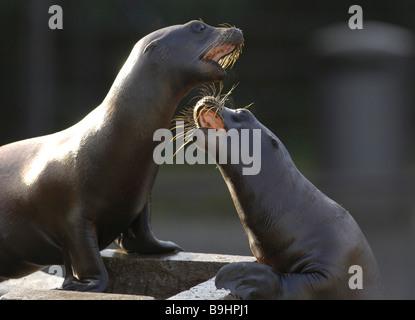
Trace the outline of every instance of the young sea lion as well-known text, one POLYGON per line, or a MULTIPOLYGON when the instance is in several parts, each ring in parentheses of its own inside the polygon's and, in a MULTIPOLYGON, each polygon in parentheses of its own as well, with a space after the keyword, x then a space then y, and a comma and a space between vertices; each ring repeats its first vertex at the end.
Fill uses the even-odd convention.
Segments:
POLYGON ((67 271, 63 289, 85 291, 104 291, 108 284, 108 275, 99 252, 117 238, 116 243, 128 252, 154 253, 167 252, 182 249, 174 243, 161 241, 155 238, 150 228, 150 194, 158 169, 152 156, 156 143, 152 138, 156 129, 168 127, 179 101, 193 88, 207 82, 223 80, 226 76, 224 68, 233 64, 240 54, 243 41, 242 31, 235 28, 214 28, 200 21, 192 21, 183 25, 176 25, 158 30, 142 38, 135 46, 101 105, 72 127, 53 134, 12 143, 0 148, 0 280, 22 277, 47 265, 64 263, 67 271))
MULTIPOLYGON (((233 294, 243 299, 372 299, 383 298, 383 291, 377 263, 370 247, 358 225, 348 211, 326 196, 301 174, 294 164, 288 152, 280 140, 268 129, 260 123, 250 111, 243 108, 234 110, 224 107, 223 100, 215 96, 207 96, 200 99, 194 109, 192 123, 204 133, 199 140, 200 134, 195 135, 196 144, 213 156, 230 192, 239 216, 248 237, 251 250, 258 262, 247 262, 230 264, 222 268, 216 276, 216 284, 218 288, 230 289, 233 294), (260 150, 254 157, 260 160, 261 168, 257 174, 243 174, 246 167, 241 160, 235 161, 231 159, 232 147, 224 137, 232 130, 242 136, 243 130, 248 130, 250 139, 248 144, 251 151, 260 150), (362 288, 356 288, 353 278, 356 266, 361 268, 362 288), (221 136, 213 141, 209 140, 208 131, 218 129, 223 131, 221 136), (260 140, 253 140, 255 129, 260 131, 260 140), (226 162, 220 155, 221 149, 226 151, 226 162), (260 148, 254 148, 253 143, 260 143, 260 148)), ((240 146, 245 145, 239 140, 240 146)))

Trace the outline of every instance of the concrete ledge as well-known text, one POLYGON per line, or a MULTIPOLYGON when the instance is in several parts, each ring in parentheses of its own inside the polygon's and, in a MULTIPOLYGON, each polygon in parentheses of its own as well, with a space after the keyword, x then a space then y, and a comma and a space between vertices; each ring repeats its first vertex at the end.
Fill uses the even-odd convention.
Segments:
POLYGON ((39 271, 18 279, 11 279, 0 283, 0 297, 6 294, 15 290, 24 289, 35 289, 46 290, 55 289, 61 287, 64 278, 43 272, 39 271))
POLYGON ((152 296, 158 299, 166 299, 181 292, 189 289, 214 277, 221 267, 229 263, 245 261, 255 261, 255 257, 244 256, 181 252, 173 254, 157 255, 148 255, 126 254, 119 250, 103 250, 102 255, 110 277, 110 284, 107 292, 117 293, 136 294, 141 295, 152 296))
POLYGON ((5 281, 0 284, 0 293, 1 299, 12 300, 129 300, 158 299, 165 299, 170 298, 184 300, 214 300, 233 299, 226 290, 217 290, 214 284, 214 278, 219 269, 229 263, 245 261, 255 261, 255 257, 249 256, 228 255, 182 252, 173 254, 155 255, 148 255, 128 254, 120 250, 107 249, 101 252, 110 280, 109 286, 106 293, 85 293, 50 289, 60 288, 64 278, 38 271, 24 278, 5 281))
POLYGON ((0 300, 154 300, 153 297, 133 295, 100 293, 81 292, 58 290, 45 290, 23 289, 19 289, 10 292, 0 297, 0 300))
POLYGON ((167 299, 168 300, 240 300, 231 294, 229 290, 221 289, 217 289, 215 285, 215 278, 212 278, 189 289, 190 290, 183 291, 167 299))

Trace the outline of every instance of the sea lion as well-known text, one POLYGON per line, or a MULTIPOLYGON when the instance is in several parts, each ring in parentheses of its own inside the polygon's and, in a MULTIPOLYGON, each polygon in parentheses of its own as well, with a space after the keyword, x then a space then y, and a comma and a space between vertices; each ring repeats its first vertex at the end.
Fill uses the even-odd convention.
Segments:
POLYGON ((63 131, 48 135, 11 143, 0 148, 0 280, 25 276, 47 265, 64 264, 67 271, 62 288, 68 290, 104 292, 108 284, 108 276, 99 251, 116 239, 116 243, 127 252, 154 253, 170 252, 181 249, 177 244, 157 240, 150 228, 150 194, 158 169, 153 159, 153 150, 157 143, 152 138, 156 129, 168 127, 179 101, 192 89, 204 83, 224 80, 226 74, 224 68, 233 64, 240 54, 243 41, 241 29, 225 27, 214 28, 201 21, 192 21, 186 24, 167 27, 151 33, 137 42, 102 103, 77 124, 63 131))
POLYGON ((294 164, 287 150, 277 136, 259 122, 251 112, 245 108, 233 110, 226 107, 220 96, 207 96, 199 100, 193 111, 191 120, 202 134, 194 135, 195 144, 213 156, 230 192, 240 219, 248 237, 251 250, 257 261, 230 264, 224 267, 216 274, 216 287, 230 289, 231 293, 243 299, 374 299, 383 298, 383 290, 377 262, 365 237, 353 217, 341 206, 325 195, 303 176, 294 164), (226 136, 232 129, 242 137, 242 130, 248 130, 250 152, 260 150, 254 157, 260 158, 261 168, 257 174, 244 174, 243 169, 247 167, 240 158, 236 161, 231 159, 231 144, 218 134, 214 141, 209 140, 208 129, 226 131, 226 136), (253 130, 260 130, 260 138, 257 142, 253 138, 253 130), (221 149, 226 151, 226 159, 221 158, 221 149), (260 143, 260 148, 254 148, 252 143, 260 143), (360 267, 361 274, 356 274, 360 267))

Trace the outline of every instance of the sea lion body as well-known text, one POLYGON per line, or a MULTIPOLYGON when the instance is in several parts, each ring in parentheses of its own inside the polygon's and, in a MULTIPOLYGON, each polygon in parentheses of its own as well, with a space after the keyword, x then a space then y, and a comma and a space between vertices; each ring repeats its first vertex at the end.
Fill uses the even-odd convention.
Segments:
POLYGON ((242 32, 235 28, 214 28, 200 21, 192 21, 186 24, 173 26, 158 30, 141 39, 134 47, 103 102, 80 122, 65 130, 49 135, 11 143, 0 148, 0 280, 22 277, 47 265, 64 263, 67 271, 63 289, 86 291, 104 291, 108 284, 108 276, 99 251, 115 240, 120 247, 129 252, 157 253, 181 250, 176 244, 155 239, 150 227, 150 194, 158 169, 153 159, 153 150, 156 145, 152 138, 155 130, 168 127, 179 101, 193 88, 207 82, 222 80, 227 74, 218 63, 221 58, 235 60, 243 40, 242 32))
MULTIPOLYGON (((261 169, 257 175, 243 175, 244 162, 230 163, 230 145, 226 146, 228 154, 227 163, 218 163, 218 157, 223 139, 216 141, 216 158, 218 167, 227 185, 244 228, 248 237, 251 250, 259 263, 238 263, 225 266, 217 273, 216 282, 217 288, 228 288, 234 294, 245 299, 375 299, 383 297, 381 279, 376 260, 369 245, 355 220, 345 209, 325 195, 303 176, 294 164, 287 150, 279 139, 247 110, 243 109, 232 110, 222 106, 218 112, 211 107, 200 101, 194 111, 195 120, 208 140, 207 128, 224 128, 228 133, 231 128, 241 133, 242 129, 249 130, 251 137, 250 143, 251 153, 253 140, 252 135, 253 130, 261 130, 260 144, 261 169), (354 269, 356 265, 361 267, 363 289, 355 288, 353 283, 354 269)), ((200 147, 207 149, 213 142, 205 142, 200 147)))

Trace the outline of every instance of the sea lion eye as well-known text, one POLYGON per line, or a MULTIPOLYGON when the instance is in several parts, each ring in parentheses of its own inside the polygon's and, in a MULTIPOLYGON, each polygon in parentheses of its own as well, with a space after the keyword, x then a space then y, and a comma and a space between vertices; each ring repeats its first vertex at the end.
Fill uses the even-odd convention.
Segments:
POLYGON ((271 141, 272 144, 275 149, 279 149, 279 145, 276 139, 274 138, 272 138, 271 141))
POLYGON ((206 25, 203 23, 199 21, 195 21, 197 22, 192 23, 191 28, 192 31, 198 33, 202 32, 205 28, 206 30, 206 25))
POLYGON ((239 117, 243 120, 249 120, 250 116, 251 113, 247 110, 243 109, 237 109, 236 112, 239 117))

